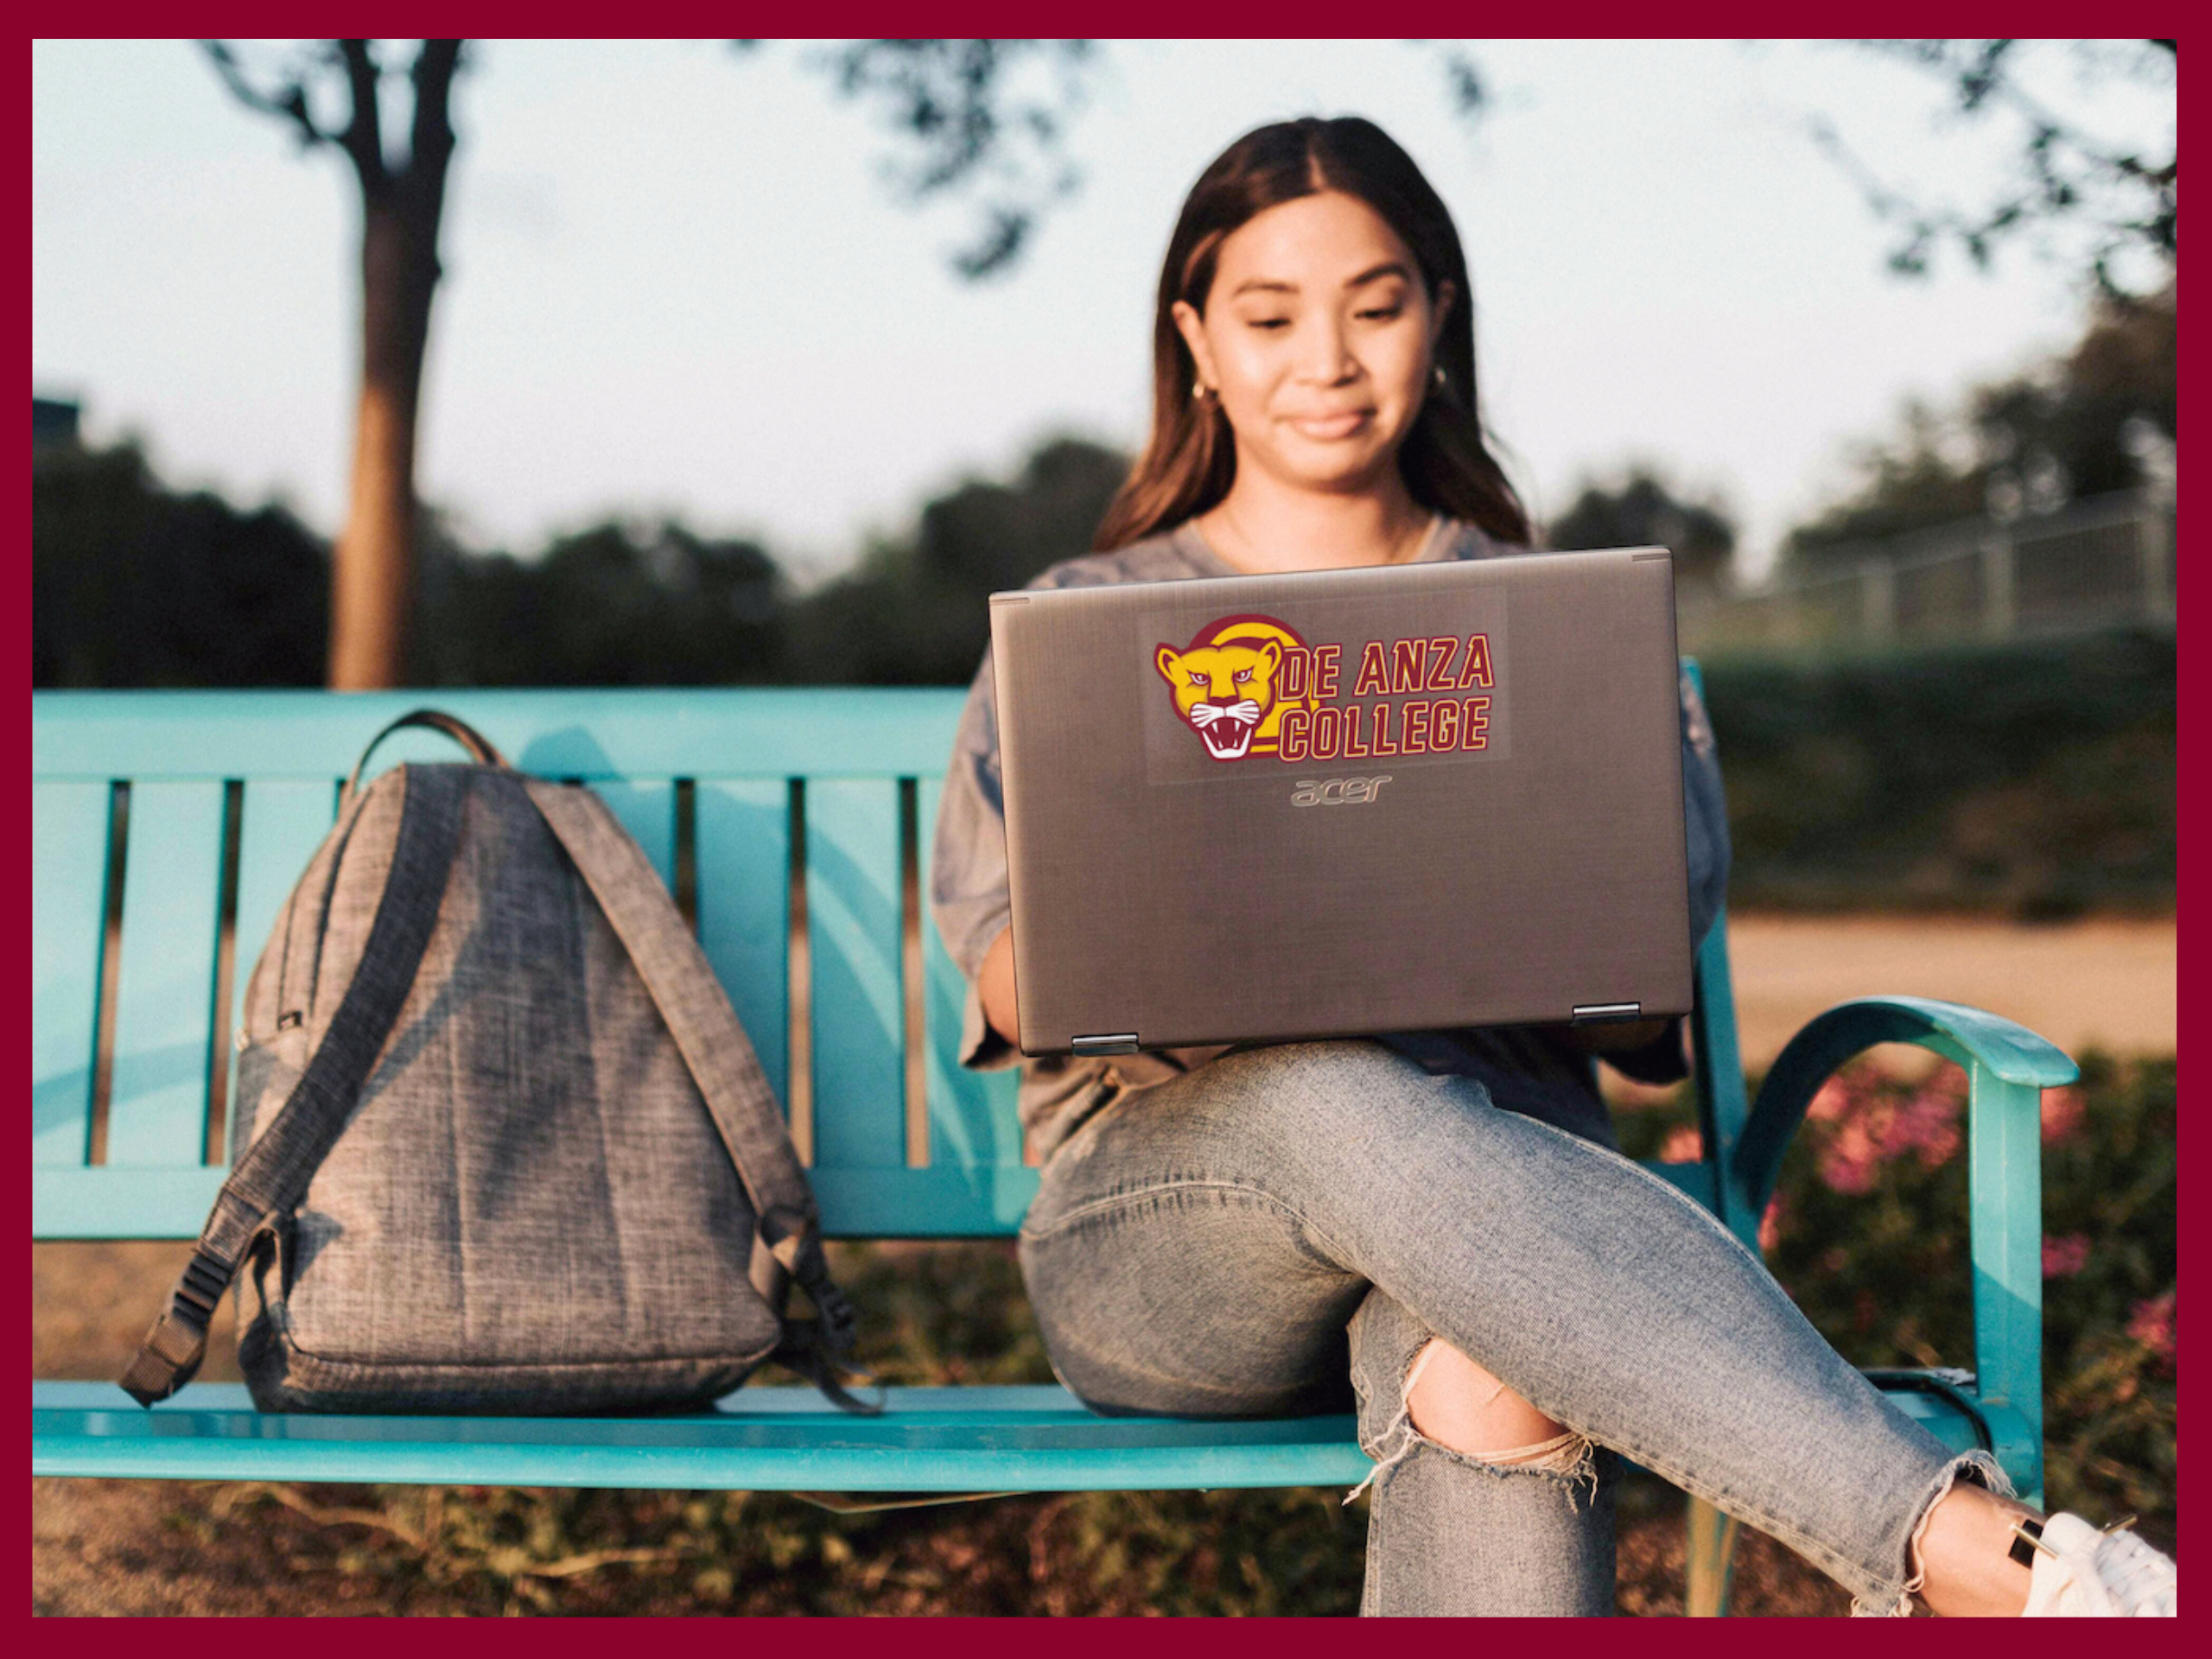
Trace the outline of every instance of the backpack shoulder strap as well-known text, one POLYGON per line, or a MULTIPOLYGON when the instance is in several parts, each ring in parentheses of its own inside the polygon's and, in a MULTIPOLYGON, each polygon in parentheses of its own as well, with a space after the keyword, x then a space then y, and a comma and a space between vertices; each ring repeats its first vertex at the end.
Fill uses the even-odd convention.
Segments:
POLYGON ((867 1410, 823 1379, 855 1336, 853 1309, 831 1280, 821 1244, 818 1207, 789 1139, 788 1128, 752 1045, 702 951, 641 849, 598 798, 588 790, 525 777, 520 781, 596 899, 671 1031, 759 1219, 750 1270, 754 1287, 780 1317, 791 1283, 795 1279, 815 1306, 819 1321, 789 1321, 786 1344, 776 1357, 810 1373, 840 1405, 867 1410))
POLYGON ((408 995, 434 928, 457 848, 463 804, 471 780, 467 768, 404 766, 402 815, 392 858, 363 954, 328 1029, 289 1098, 226 1179, 188 1265, 120 1384, 144 1407, 168 1397, 192 1379, 204 1357, 209 1322, 254 1236, 269 1216, 296 1205, 340 1133, 408 995))

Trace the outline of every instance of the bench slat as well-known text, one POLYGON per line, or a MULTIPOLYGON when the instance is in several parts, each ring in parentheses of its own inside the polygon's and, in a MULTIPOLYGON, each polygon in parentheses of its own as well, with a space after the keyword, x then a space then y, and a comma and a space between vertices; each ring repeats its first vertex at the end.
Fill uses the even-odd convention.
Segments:
POLYGON ((1019 1072, 1013 1069, 994 1073, 975 1073, 958 1065, 966 984, 928 912, 927 898, 942 779, 932 777, 919 780, 918 799, 919 869, 924 897, 923 942, 926 1038, 926 1086, 932 1161, 1014 1167, 1023 1163, 1023 1143, 1015 1106, 1019 1072))
POLYGON ((109 836, 111 786, 105 781, 35 785, 33 804, 33 1124, 35 1166, 80 1166, 88 1155, 109 836))
MULTIPOLYGON (((243 791, 229 1031, 217 1033, 218 1041, 228 1041, 242 1020, 246 986, 283 906, 335 819, 337 779, 303 781, 248 781, 243 791)), ((237 1066, 229 1068, 226 1123, 235 1122, 237 1066)))
POLYGON ((207 1080, 212 1053, 214 982, 224 811, 221 782, 134 784, 130 798, 106 1162, 119 1166, 198 1163, 204 1151, 207 1080))
POLYGON ((817 1168, 903 1167, 906 1161, 904 1090, 905 1020, 900 975, 901 883, 898 784, 894 779, 810 780, 805 794, 807 917, 810 961, 815 1163, 817 1168))
POLYGON ((34 1240, 176 1239, 196 1237, 205 1224, 227 1171, 224 1168, 195 1164, 188 1166, 34 1168, 31 1181, 34 1240))
MULTIPOLYGON (((710 1412, 677 1417, 575 1419, 259 1415, 239 1384, 195 1383, 149 1412, 137 1408, 111 1383, 34 1382, 33 1474, 147 1478, 310 1480, 702 1490, 906 1491, 1178 1490, 1304 1485, 1352 1487, 1370 1471, 1349 1414, 1241 1421, 1097 1416, 1060 1387, 893 1388, 882 1417, 858 1418, 830 1409, 812 1389, 769 1386, 739 1390, 710 1412)), ((1951 1404, 1908 1391, 1887 1396, 1954 1452, 1974 1449, 1973 1428, 1951 1404)))
POLYGON ((257 1415, 240 1384, 194 1384, 150 1412, 134 1407, 111 1383, 34 1383, 34 1473, 118 1478, 324 1480, 735 1490, 921 1491, 1168 1489, 1356 1484, 1369 1471, 1347 1415, 1244 1422, 1098 1417, 1058 1386, 893 1389, 883 1416, 865 1419, 837 1412, 810 1388, 744 1389, 709 1414, 611 1420, 257 1415))
POLYGON ((790 895, 789 784, 784 778, 700 779, 694 793, 698 933, 704 953, 729 995, 779 1102, 789 1111, 788 943, 790 895))
POLYGON ((605 781, 590 785, 638 843, 672 895, 676 883, 676 796, 673 780, 658 781, 605 781))
POLYGON ((838 1238, 927 1238, 1007 1236, 1014 1234, 1038 1187, 1038 1172, 1031 1168, 983 1166, 969 1168, 943 1164, 926 1169, 815 1167, 809 1173, 822 1209, 825 1234, 838 1238))

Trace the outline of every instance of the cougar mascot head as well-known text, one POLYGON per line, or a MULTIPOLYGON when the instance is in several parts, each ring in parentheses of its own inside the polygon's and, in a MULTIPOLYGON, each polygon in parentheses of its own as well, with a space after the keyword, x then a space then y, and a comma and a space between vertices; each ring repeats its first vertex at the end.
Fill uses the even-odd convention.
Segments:
POLYGON ((1304 649, 1298 634, 1274 620, 1252 614, 1217 620, 1201 629, 1186 649, 1179 651, 1163 644, 1156 648, 1154 664, 1170 686, 1178 714, 1195 729, 1211 759, 1234 762, 1251 754, 1272 754, 1277 750, 1276 734, 1283 707, 1277 690, 1286 648, 1304 649))

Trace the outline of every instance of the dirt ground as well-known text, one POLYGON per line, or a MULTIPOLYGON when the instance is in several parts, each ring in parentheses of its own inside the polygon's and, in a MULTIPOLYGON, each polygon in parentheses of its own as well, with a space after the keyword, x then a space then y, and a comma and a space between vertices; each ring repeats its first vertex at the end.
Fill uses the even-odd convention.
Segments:
MULTIPOLYGON (((2034 928, 1981 920, 1750 916, 1732 918, 1731 945, 1745 1064, 1758 1071, 1813 1014, 1851 996, 1881 992, 1927 995, 1980 1006, 2021 1021, 2072 1051, 2094 1043, 2118 1052, 2173 1052, 2176 1046, 2175 925, 2101 919, 2034 928)), ((388 1585, 346 1567, 360 1529, 276 1505, 232 1509, 222 1487, 202 1484, 33 1480, 33 1610, 50 1613, 296 1613, 391 1610, 388 1585)), ((34 1376, 111 1377, 119 1372, 188 1251, 183 1243, 34 1244, 34 1376)), ((917 1523, 911 1548, 950 1558, 1027 1561, 1028 1572, 898 1611, 1052 1611, 1053 1551, 1042 1544, 1058 1512, 1041 1497, 977 1507, 941 1522, 917 1523)), ((1637 1498, 1624 1493, 1620 1610, 1646 1615, 1681 1611, 1683 1536, 1679 1504, 1655 1482, 1637 1498)), ((1840 1590, 1771 1541, 1748 1533, 1739 1555, 1738 1611, 1834 1615, 1848 1606, 1840 1590)), ((563 1602, 577 1611, 691 1611, 678 1588, 654 1585, 620 1568, 569 1582, 563 1602)), ((236 1379, 226 1306, 204 1374, 210 1380, 236 1379)), ((404 1603, 410 1612, 483 1611, 424 1586, 404 1603)), ((328 1488, 319 1507, 343 1506, 343 1491, 328 1488)))
MULTIPOLYGON (((336 1486, 291 1490, 294 1499, 320 1512, 316 1519, 275 1504, 227 1506, 228 1488, 206 1484, 34 1480, 33 1613, 43 1615, 147 1616, 376 1614, 454 1615, 522 1611, 517 1598, 436 1583, 420 1573, 364 1571, 360 1545, 371 1529, 336 1516, 349 1495, 336 1486)), ((1040 1495, 912 1514, 888 1559, 868 1574, 878 1586, 863 1605, 884 1614, 1049 1615, 1090 1611, 1067 1558, 1068 1498, 1040 1495)), ((722 1605, 696 1597, 681 1579, 649 1567, 619 1566, 539 1585, 535 1611, 579 1615, 772 1614, 791 1611, 774 1583, 741 1584, 722 1605)), ((1684 1535, 1678 1497, 1651 1477, 1630 1478, 1646 1490, 1624 1492, 1617 1611, 1628 1616, 1681 1616, 1684 1610, 1684 1535)), ((1732 1610, 1739 1617, 1841 1617, 1850 1610, 1847 1593, 1770 1538, 1746 1531, 1738 1549, 1732 1610)))
POLYGON ((2119 1053, 2175 1052, 2177 1039, 2177 930, 2175 921, 2094 918, 2047 926, 1976 918, 1834 917, 1752 914, 1731 918, 1728 940, 1745 1065, 1761 1070, 1807 1020, 1837 1001, 1867 995, 1911 995, 1965 1003, 2016 1020, 2073 1053, 2093 1045, 2119 1053))

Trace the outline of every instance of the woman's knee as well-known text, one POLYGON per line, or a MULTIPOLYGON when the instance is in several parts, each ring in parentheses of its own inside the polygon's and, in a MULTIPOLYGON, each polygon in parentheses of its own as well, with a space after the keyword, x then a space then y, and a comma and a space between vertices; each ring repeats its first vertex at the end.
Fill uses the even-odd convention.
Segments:
POLYGON ((1433 1337, 1414 1358, 1406 1373, 1405 1402, 1410 1421, 1421 1436, 1477 1460, 1503 1464, 1541 1464, 1555 1452, 1577 1449, 1560 1441, 1569 1433, 1564 1426, 1529 1402, 1484 1367, 1442 1340, 1433 1337))
POLYGON ((1459 1464, 1486 1467, 1492 1476, 1543 1479, 1599 1494, 1618 1476, 1618 1463, 1586 1435, 1550 1418, 1478 1363, 1440 1338, 1396 1301, 1377 1289, 1371 1292, 1351 1325, 1354 1379, 1360 1396, 1361 1446, 1376 1463, 1369 1481, 1377 1481, 1425 1446, 1459 1464))

